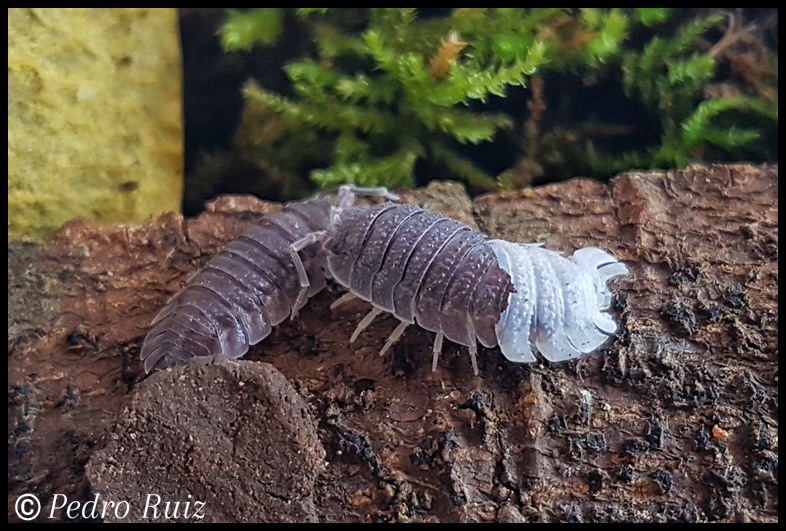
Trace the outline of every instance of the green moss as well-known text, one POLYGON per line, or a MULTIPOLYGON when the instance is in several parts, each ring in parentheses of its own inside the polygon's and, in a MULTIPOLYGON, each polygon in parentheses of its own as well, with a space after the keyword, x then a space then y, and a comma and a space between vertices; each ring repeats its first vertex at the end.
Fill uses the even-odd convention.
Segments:
MULTIPOLYGON (((657 111, 662 127, 661 144, 649 150, 644 161, 648 166, 669 167, 682 167, 692 160, 702 159, 702 154, 713 148, 718 158, 734 158, 739 149, 760 139, 768 121, 775 125, 778 119, 777 83, 773 92, 764 91, 757 93, 759 83, 777 82, 777 58, 773 58, 770 72, 764 74, 765 79, 751 79, 747 86, 727 84, 727 93, 712 94, 712 88, 725 40, 736 39, 746 30, 734 27, 738 22, 720 13, 690 20, 679 26, 670 35, 653 37, 640 52, 627 52, 622 56, 623 82, 626 91, 657 111), (740 126, 745 122, 734 116, 735 112, 755 114, 761 119, 752 127, 740 126), (724 34, 711 46, 703 39, 709 31, 725 29, 724 34)), ((765 158, 766 154, 760 152, 759 157, 765 158)))
MULTIPOLYGON (((726 14, 695 15, 685 10, 655 9, 460 8, 451 10, 310 8, 297 10, 271 9, 230 12, 221 37, 228 52, 272 43, 287 18, 302 27, 313 42, 313 52, 283 67, 291 83, 291 93, 277 94, 252 81, 244 89, 249 105, 262 109, 259 114, 277 117, 279 134, 256 146, 257 156, 292 173, 303 167, 293 160, 307 150, 311 178, 324 188, 349 181, 364 185, 412 186, 434 177, 462 179, 478 191, 520 186, 543 174, 605 176, 634 167, 678 167, 710 156, 728 160, 750 155, 764 132, 777 127, 777 56, 760 56, 758 77, 743 79, 730 94, 708 90, 724 81, 718 76, 718 64, 728 64, 733 45, 749 29, 726 14), (558 123, 545 100, 560 88, 548 77, 556 73, 592 84, 610 85, 654 114, 660 133, 659 142, 625 152, 605 152, 597 146, 598 139, 627 128, 613 123, 558 123), (479 164, 468 147, 502 140, 519 147, 512 166, 498 175, 479 164), (498 104, 517 90, 533 81, 526 110, 498 104), (299 137, 304 148, 295 149, 299 137)), ((765 149, 757 155, 764 160, 773 155, 765 149)))

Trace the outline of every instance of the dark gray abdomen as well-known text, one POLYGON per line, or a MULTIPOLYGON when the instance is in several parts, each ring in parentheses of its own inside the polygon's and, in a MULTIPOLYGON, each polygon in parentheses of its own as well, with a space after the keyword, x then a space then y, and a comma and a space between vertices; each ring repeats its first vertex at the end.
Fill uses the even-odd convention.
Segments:
POLYGON ((448 339, 463 345, 474 345, 476 332, 484 345, 495 339, 493 326, 506 306, 507 297, 512 289, 508 275, 499 269, 493 253, 486 243, 486 237, 464 225, 439 214, 427 211, 417 206, 384 204, 366 209, 353 209, 343 213, 333 235, 326 243, 327 261, 333 277, 356 295, 389 312, 404 322, 417 322, 423 328, 436 332, 443 332, 448 339), (491 282, 494 286, 484 286, 483 282, 491 282), (475 308, 476 297, 479 303, 475 308))

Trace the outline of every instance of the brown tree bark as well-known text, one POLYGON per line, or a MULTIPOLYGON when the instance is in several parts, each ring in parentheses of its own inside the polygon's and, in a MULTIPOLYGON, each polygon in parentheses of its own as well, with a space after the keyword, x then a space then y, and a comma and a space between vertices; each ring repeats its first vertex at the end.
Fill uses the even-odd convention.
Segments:
POLYGON ((594 355, 564 364, 512 365, 495 348, 480 351, 480 377, 474 377, 466 351, 447 344, 436 373, 430 367, 431 334, 412 326, 386 358, 376 354, 395 325, 393 318, 379 319, 350 347, 347 340, 367 307, 359 301, 328 309, 341 290, 333 286, 310 301, 297 320, 284 323, 239 362, 208 360, 145 377, 138 357, 142 339, 157 310, 211 254, 277 206, 247 197, 222 197, 196 220, 166 214, 139 226, 103 226, 86 222, 69 222, 47 246, 9 242, 8 413, 9 521, 19 521, 20 496, 33 493, 42 505, 38 521, 93 519, 106 502, 126 502, 131 510, 125 519, 110 506, 99 520, 164 519, 165 502, 181 501, 176 519, 193 520, 200 500, 205 520, 330 521, 778 521, 778 237, 777 166, 719 165, 676 172, 627 173, 607 185, 581 180, 471 200, 454 185, 434 185, 404 197, 476 225, 493 237, 544 244, 566 252, 593 244, 608 249, 629 264, 630 276, 616 281, 613 312, 622 324, 619 336, 594 355), (159 513, 142 514, 148 495, 160 495, 159 513), (97 506, 74 506, 70 512, 64 502, 98 501, 97 506))

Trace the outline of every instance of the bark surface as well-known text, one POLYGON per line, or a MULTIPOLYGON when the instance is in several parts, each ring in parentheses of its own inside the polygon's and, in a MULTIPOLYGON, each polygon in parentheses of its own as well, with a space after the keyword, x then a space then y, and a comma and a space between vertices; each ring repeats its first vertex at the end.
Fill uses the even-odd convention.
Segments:
POLYGON ((412 326, 384 358, 376 356, 397 320, 381 317, 351 345, 347 341, 368 307, 358 300, 330 309, 341 290, 333 285, 309 302, 296 320, 284 323, 239 362, 208 360, 145 377, 138 357, 142 340, 156 312, 210 256, 249 226, 280 207, 247 197, 223 197, 195 220, 167 214, 136 227, 69 222, 47 246, 9 242, 8 393, 9 521, 18 521, 19 496, 33 493, 42 504, 37 520, 192 520, 199 500, 205 520, 276 521, 778 521, 778 166, 718 165, 665 173, 627 173, 605 184, 581 180, 470 200, 458 185, 436 184, 404 197, 480 228, 494 238, 538 243, 567 252, 593 244, 607 249, 628 263, 631 275, 614 283, 614 313, 622 331, 597 354, 564 364, 513 365, 495 349, 480 349, 480 377, 474 377, 466 350, 446 342, 437 372, 431 373, 432 334, 412 326), (126 501, 132 511, 122 518, 102 503, 126 501), (149 495, 161 496, 158 512, 143 513, 149 495))

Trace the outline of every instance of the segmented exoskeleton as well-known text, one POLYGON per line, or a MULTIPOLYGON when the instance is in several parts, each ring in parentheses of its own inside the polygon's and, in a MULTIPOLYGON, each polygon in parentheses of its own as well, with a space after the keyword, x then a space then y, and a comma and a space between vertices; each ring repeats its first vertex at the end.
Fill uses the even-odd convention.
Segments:
MULTIPOLYGON (((582 248, 569 257, 537 245, 494 240, 440 214, 427 211, 417 206, 388 203, 366 208, 347 208, 352 202, 352 189, 341 189, 337 206, 333 207, 328 230, 308 236, 293 246, 300 250, 317 243, 324 249, 329 272, 335 281, 351 291, 338 302, 355 297, 371 302, 374 308, 359 324, 350 342, 381 312, 390 312, 401 321, 382 349, 382 354, 400 337, 406 327, 413 323, 436 333, 433 349, 433 366, 435 370, 444 337, 470 349, 474 371, 478 373, 476 358, 478 341, 486 347, 499 345, 505 358, 517 362, 534 362, 533 346, 550 361, 560 361, 591 352, 601 346, 618 327, 607 311, 612 297, 606 284, 611 278, 627 274, 627 268, 609 253, 597 248, 582 248)), ((308 286, 307 277, 301 267, 301 285, 308 286)))
POLYGON ((237 239, 231 242, 190 279, 182 290, 173 296, 153 321, 153 327, 146 337, 141 352, 146 373, 156 366, 167 366, 177 361, 201 355, 221 355, 232 358, 243 356, 249 348, 269 335, 273 326, 294 315, 308 299, 326 286, 326 265, 324 253, 316 247, 303 250, 297 257, 297 262, 307 276, 309 288, 303 293, 291 249, 292 244, 308 235, 328 228, 331 202, 321 199, 287 204, 281 212, 270 216, 261 223, 248 229, 237 239))

